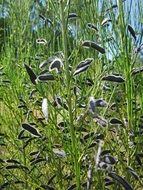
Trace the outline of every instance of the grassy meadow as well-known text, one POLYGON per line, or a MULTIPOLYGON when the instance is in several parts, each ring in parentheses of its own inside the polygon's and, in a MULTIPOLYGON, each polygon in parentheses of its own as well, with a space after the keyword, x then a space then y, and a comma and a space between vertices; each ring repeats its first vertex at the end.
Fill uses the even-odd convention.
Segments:
POLYGON ((125 1, 119 0, 115 1, 109 0, 49 0, 45 1, 31 0, 0 0, 0 124, 0 190, 99 190, 143 190, 143 184, 143 67, 142 52, 143 48, 142 41, 143 6, 141 0, 133 4, 132 0, 125 1), (131 12, 134 7, 138 7, 138 12, 131 12))

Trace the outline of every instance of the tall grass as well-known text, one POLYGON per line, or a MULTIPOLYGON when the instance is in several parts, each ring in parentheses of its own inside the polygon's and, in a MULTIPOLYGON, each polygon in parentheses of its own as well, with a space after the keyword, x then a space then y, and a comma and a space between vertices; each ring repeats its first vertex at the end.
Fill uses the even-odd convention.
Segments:
POLYGON ((8 11, 7 17, 1 18, 0 22, 2 41, 1 40, 0 93, 0 104, 1 108, 0 117, 0 151, 1 155, 0 162, 0 189, 5 189, 9 190, 18 189, 32 190, 45 189, 69 189, 82 189, 132 189, 139 190, 143 189, 142 170, 143 159, 142 142, 143 129, 142 122, 143 109, 142 86, 143 79, 142 74, 142 62, 139 58, 142 50, 139 49, 142 38, 142 6, 141 1, 138 1, 140 16, 134 14, 134 19, 138 19, 138 25, 132 21, 130 11, 133 5, 129 6, 127 2, 122 0, 114 1, 76 0, 44 1, 48 3, 43 3, 39 1, 18 1, 0 1, 1 5, 6 7, 8 11), (86 41, 95 42, 96 48, 85 48, 82 44, 86 41), (61 66, 60 70, 50 69, 55 60, 60 60, 61 66), (41 72, 48 74, 41 77, 52 77, 52 80, 40 81, 41 72), (43 61, 48 62, 44 68, 40 66, 43 61), (31 77, 37 77, 36 82, 32 82, 31 77), (95 25, 94 29, 90 28, 91 24, 95 25), (75 13, 73 18, 71 18, 71 13, 75 13), (48 61, 51 56, 52 62, 48 61), (42 40, 45 43, 38 43, 42 40))

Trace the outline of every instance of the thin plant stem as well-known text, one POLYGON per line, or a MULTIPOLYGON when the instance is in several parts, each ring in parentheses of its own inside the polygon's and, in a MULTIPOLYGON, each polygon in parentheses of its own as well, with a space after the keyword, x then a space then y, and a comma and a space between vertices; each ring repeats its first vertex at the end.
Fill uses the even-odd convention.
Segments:
POLYGON ((72 102, 71 85, 71 79, 68 60, 68 56, 67 35, 67 23, 65 19, 66 17, 65 9, 64 5, 64 1, 62 0, 60 2, 61 14, 62 32, 63 47, 65 63, 66 80, 67 92, 67 98, 68 108, 69 116, 70 132, 72 144, 72 156, 74 168, 76 181, 76 188, 79 190, 80 190, 80 165, 78 161, 78 150, 76 136, 74 129, 74 123, 72 110, 72 102))
POLYGON ((133 97, 133 85, 131 75, 131 63, 129 57, 128 45, 128 41, 126 33, 126 27, 124 13, 123 4, 121 0, 118 0, 119 12, 119 21, 121 32, 121 45, 122 51, 124 55, 125 68, 123 68, 124 70, 125 75, 126 79, 125 88, 126 92, 127 108, 128 126, 127 131, 126 129, 127 146, 128 154, 127 165, 131 164, 130 163, 130 149, 128 147, 128 141, 129 143, 128 135, 131 128, 132 130, 132 126, 133 120, 132 122, 133 116, 133 107, 132 103, 133 97), (125 44, 127 45, 124 45, 125 44))

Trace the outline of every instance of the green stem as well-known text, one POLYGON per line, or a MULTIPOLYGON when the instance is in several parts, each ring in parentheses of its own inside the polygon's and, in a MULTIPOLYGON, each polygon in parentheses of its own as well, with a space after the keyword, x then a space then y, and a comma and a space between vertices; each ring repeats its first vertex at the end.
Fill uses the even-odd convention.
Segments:
MULTIPOLYGON (((64 9, 64 0, 60 0, 61 15, 62 31, 62 39, 64 55, 65 65, 66 80, 67 94, 67 98, 68 108, 69 118, 70 132, 72 144, 72 157, 74 168, 75 173, 76 183, 77 190, 80 190, 80 165, 78 159, 79 155, 78 150, 77 144, 78 145, 76 138, 76 135, 74 129, 74 122, 72 110, 72 102, 71 85, 71 77, 69 67, 68 58, 67 35, 67 23, 65 19, 67 15, 65 14, 64 9)), ((67 6, 71 5, 70 4, 70 0, 69 3, 67 6)))
MULTIPOLYGON (((127 139, 127 148, 128 146, 128 141, 129 143, 128 135, 131 128, 132 130, 133 124, 133 102, 132 104, 133 96, 133 85, 131 73, 132 67, 131 60, 129 58, 129 52, 128 41, 126 33, 126 27, 124 13, 123 4, 122 0, 118 0, 119 14, 119 25, 121 32, 121 46, 122 52, 124 55, 124 60, 125 67, 123 67, 126 78, 125 87, 126 94, 127 106, 127 111, 128 123, 128 127, 125 134, 127 139)), ((130 165, 130 150, 128 147, 128 154, 127 165, 130 165)))

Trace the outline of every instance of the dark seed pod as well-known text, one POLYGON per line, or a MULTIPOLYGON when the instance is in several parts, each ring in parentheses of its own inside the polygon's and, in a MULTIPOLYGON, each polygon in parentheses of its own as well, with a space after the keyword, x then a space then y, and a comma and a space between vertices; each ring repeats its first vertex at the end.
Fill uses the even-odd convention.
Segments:
POLYGON ((61 97, 59 96, 55 96, 54 106, 62 107, 67 110, 68 110, 68 107, 66 103, 64 102, 63 101, 61 97))
POLYGON ((93 59, 94 58, 89 58, 85 59, 85 60, 80 62, 77 66, 76 69, 83 68, 81 67, 88 66, 92 63, 93 59))
POLYGON ((74 73, 74 76, 82 72, 86 71, 92 62, 93 60, 93 58, 89 58, 85 59, 84 61, 82 61, 77 65, 76 70, 74 73))
POLYGON ((133 190, 132 186, 128 183, 125 179, 114 172, 111 172, 107 175, 110 175, 108 176, 112 178, 122 185, 125 189, 126 190, 133 190))
POLYGON ((106 187, 111 185, 115 183, 114 182, 107 178, 105 178, 105 185, 106 187))
POLYGON ((95 112, 96 106, 96 102, 94 98, 95 97, 90 97, 89 102, 89 111, 93 113, 95 112))
POLYGON ((20 162, 14 159, 9 159, 5 161, 8 163, 20 164, 20 162))
POLYGON ((98 143, 95 141, 91 143, 88 147, 88 149, 91 148, 95 147, 98 143))
POLYGON ((56 70, 57 74, 60 70, 62 66, 63 68, 63 61, 62 63, 61 59, 57 58, 53 60, 50 65, 49 68, 50 71, 55 70, 56 70))
POLYGON ((99 116, 94 116, 94 120, 96 121, 99 126, 103 127, 107 127, 108 124, 107 120, 106 120, 103 118, 99 116))
POLYGON ((69 13, 68 18, 69 19, 74 19, 78 18, 78 15, 75 13, 69 13))
POLYGON ((143 72, 143 67, 139 67, 141 68, 133 69, 132 72, 132 76, 133 76, 137 74, 143 72))
POLYGON ((25 63, 24 65, 29 76, 32 83, 35 84, 36 84, 36 79, 37 77, 33 70, 27 65, 25 63))
POLYGON ((112 156, 108 155, 105 155, 102 159, 102 161, 106 163, 107 164, 115 165, 114 164, 116 163, 116 159, 112 156))
POLYGON ((22 98, 18 98, 20 99, 18 100, 24 104, 26 104, 26 103, 22 98))
POLYGON ((107 102, 106 102, 102 99, 97 99, 96 101, 95 99, 95 103, 97 107, 106 107, 107 106, 107 102))
POLYGON ((38 159, 34 159, 31 163, 31 165, 34 165, 38 163, 48 161, 44 158, 36 158, 38 159))
POLYGON ((80 91, 80 88, 76 86, 75 87, 74 85, 73 90, 75 96, 79 95, 80 91))
POLYGON ((63 108, 68 111, 68 106, 65 102, 63 105, 63 108))
POLYGON ((122 76, 111 75, 107 75, 109 76, 102 77, 102 81, 103 80, 114 82, 121 83, 125 82, 125 81, 122 76))
POLYGON ((54 56, 49 57, 46 61, 45 59, 41 64, 40 62, 39 68, 41 69, 50 64, 56 57, 54 56))
POLYGON ((86 42, 85 40, 82 44, 82 46, 89 48, 92 48, 98 51, 103 54, 105 53, 105 49, 97 44, 95 42, 86 40, 86 42))
POLYGON ((115 118, 114 118, 110 120, 110 124, 115 125, 123 125, 123 122, 115 118))
POLYGON ((42 74, 44 75, 39 75, 37 78, 38 81, 42 82, 51 81, 55 80, 55 77, 51 74, 42 74))
POLYGON ((19 180, 18 180, 13 183, 17 184, 24 184, 24 182, 19 180))
POLYGON ((109 155, 111 151, 109 150, 105 150, 101 152, 100 156, 109 155))
POLYGON ((32 156, 37 155, 41 152, 37 151, 33 151, 35 152, 30 152, 29 155, 32 156))
POLYGON ((45 21, 46 19, 46 17, 42 16, 44 15, 39 14, 39 17, 43 20, 45 21))
POLYGON ((84 66, 76 70, 73 75, 74 75, 74 76, 79 74, 87 70, 89 66, 89 65, 85 66, 84 66))
POLYGON ((143 48, 143 42, 142 45, 141 43, 139 47, 135 49, 135 53, 139 53, 143 48))
POLYGON ((97 133, 95 139, 98 140, 104 140, 104 135, 99 133, 98 135, 97 133))
POLYGON ((53 24, 51 20, 51 19, 47 18, 46 20, 48 24, 49 23, 52 25, 53 24))
POLYGON ((18 165, 8 165, 10 166, 6 166, 6 169, 10 170, 13 169, 23 169, 29 171, 29 170, 26 166, 18 165))
POLYGON ((131 25, 128 25, 128 29, 131 35, 133 36, 134 40, 136 40, 136 34, 134 30, 131 25))
MULTIPOLYGON (((17 169, 24 169, 24 166, 17 164, 19 165, 13 165, 15 164, 6 166, 7 171, 8 170, 17 169)), ((26 169, 28 170, 27 166, 26 169)))
POLYGON ((55 98, 55 106, 59 106, 57 105, 62 106, 63 105, 63 101, 61 97, 59 96, 55 96, 54 100, 55 98))
POLYGON ((41 137, 41 135, 38 131, 38 130, 34 128, 34 127, 29 124, 25 123, 23 123, 22 126, 23 129, 27 131, 33 135, 37 137, 41 137))
POLYGON ((109 8, 105 11, 109 11, 118 7, 116 3, 115 5, 113 5, 109 8))
POLYGON ((61 150, 57 148, 53 148, 53 153, 57 155, 59 157, 66 157, 66 154, 64 150, 61 150))
POLYGON ((5 83, 11 83, 10 80, 3 80, 0 82, 5 83))
POLYGON ((112 21, 111 19, 107 18, 106 18, 102 21, 101 25, 104 26, 108 24, 108 23, 112 21))
POLYGON ((27 109, 27 106, 25 104, 21 104, 18 106, 19 109, 24 108, 22 109, 27 109))
POLYGON ((84 136, 84 140, 86 140, 90 138, 93 138, 95 134, 96 133, 92 132, 90 133, 89 133, 84 136))
POLYGON ((36 43, 39 44, 47 45, 45 44, 47 44, 47 40, 46 39, 38 38, 40 39, 36 39, 36 43))
POLYGON ((98 29, 97 26, 91 23, 88 23, 87 26, 89 28, 97 31, 98 33, 98 29))
POLYGON ((134 170, 133 168, 129 167, 127 167, 128 172, 131 173, 132 176, 137 180, 139 180, 139 176, 138 175, 134 170))

